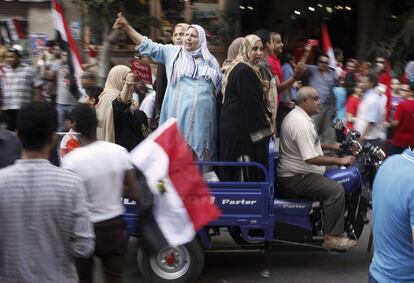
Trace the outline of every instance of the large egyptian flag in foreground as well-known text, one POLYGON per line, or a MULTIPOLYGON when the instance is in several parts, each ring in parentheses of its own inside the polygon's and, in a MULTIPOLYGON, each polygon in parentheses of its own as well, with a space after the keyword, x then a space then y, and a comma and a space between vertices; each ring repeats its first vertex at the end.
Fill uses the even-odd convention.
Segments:
POLYGON ((215 204, 207 186, 198 168, 194 163, 192 153, 178 129, 176 119, 169 119, 135 148, 130 154, 132 163, 145 175, 148 185, 153 195, 152 215, 139 215, 138 225, 140 230, 146 233, 152 233, 152 242, 165 242, 172 246, 176 246, 190 242, 194 237, 197 231, 219 217, 221 213, 215 204))
POLYGON ((333 68, 335 68, 337 64, 332 46, 328 30, 326 24, 322 24, 322 42, 323 52, 328 55, 329 59, 329 66, 333 68))
POLYGON ((69 27, 65 18, 61 7, 57 0, 53 0, 53 12, 54 24, 55 28, 60 35, 62 41, 64 41, 67 48, 68 57, 71 80, 75 83, 77 88, 76 91, 80 88, 80 78, 82 73, 81 60, 80 54, 77 47, 76 43, 71 34, 69 27))

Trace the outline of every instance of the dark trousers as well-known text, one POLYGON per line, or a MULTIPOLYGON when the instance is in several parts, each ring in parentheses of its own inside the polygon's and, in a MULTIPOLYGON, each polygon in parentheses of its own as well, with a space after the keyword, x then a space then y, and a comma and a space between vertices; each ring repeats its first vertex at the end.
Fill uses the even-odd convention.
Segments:
POLYGON ((386 148, 386 150, 387 156, 391 156, 396 154, 400 154, 403 153, 404 150, 408 148, 409 147, 402 147, 396 146, 388 142, 386 148))
MULTIPOLYGON (((222 146, 220 154, 220 161, 245 161, 258 162, 267 167, 268 163, 268 152, 269 138, 266 138, 261 141, 254 143, 248 142, 242 145, 238 144, 240 151, 238 151, 232 155, 231 154, 223 153, 227 147, 222 146), (249 160, 243 159, 246 155, 250 158, 249 160), (240 155, 242 160, 236 160, 240 155)), ((247 181, 251 182, 264 180, 264 174, 262 170, 254 166, 224 166, 219 169, 219 176, 220 180, 225 181, 247 181)))
POLYGON ((4 122, 5 122, 7 126, 7 130, 11 131, 15 131, 16 126, 16 122, 17 118, 18 110, 4 110, 3 112, 4 122))
POLYGON ((344 231, 344 220, 345 198, 345 193, 343 187, 335 181, 326 178, 319 174, 310 174, 306 175, 298 175, 291 177, 279 177, 278 179, 280 192, 284 196, 292 198, 305 198, 315 200, 319 200, 323 202, 324 214, 324 232, 328 235, 341 235, 344 231))
MULTIPOLYGON (((126 227, 125 222, 121 216, 112 219, 100 222, 94 224, 95 236, 96 236, 95 245, 95 250, 94 255, 98 257, 102 260, 106 281, 108 283, 122 283, 123 279, 124 264, 125 258, 126 244, 124 240, 126 227)), ((80 283, 93 283, 93 257, 88 258, 76 258, 76 265, 80 283)))

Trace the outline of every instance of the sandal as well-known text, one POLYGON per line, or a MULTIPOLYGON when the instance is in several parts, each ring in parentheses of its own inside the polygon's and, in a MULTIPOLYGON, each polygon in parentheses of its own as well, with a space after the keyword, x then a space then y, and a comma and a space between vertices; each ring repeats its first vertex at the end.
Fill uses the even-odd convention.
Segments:
POLYGON ((350 249, 355 246, 357 242, 348 238, 344 237, 330 236, 329 239, 324 241, 323 246, 326 250, 336 250, 345 251, 350 249))

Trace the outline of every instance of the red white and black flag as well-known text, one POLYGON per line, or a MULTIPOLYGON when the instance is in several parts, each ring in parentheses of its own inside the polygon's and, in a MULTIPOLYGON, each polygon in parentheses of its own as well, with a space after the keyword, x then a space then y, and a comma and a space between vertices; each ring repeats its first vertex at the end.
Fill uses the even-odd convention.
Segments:
POLYGON ((54 25, 56 30, 59 34, 60 38, 63 43, 68 54, 68 61, 70 74, 71 88, 71 92, 79 91, 80 87, 80 79, 82 72, 81 59, 80 54, 75 41, 71 34, 69 27, 65 18, 61 7, 57 0, 53 0, 53 11, 54 25))
POLYGON ((194 162, 192 153, 178 129, 176 119, 171 118, 143 141, 130 153, 131 162, 145 175, 148 186, 153 196, 153 205, 151 213, 138 216, 138 230, 148 238, 148 243, 158 245, 158 249, 162 247, 163 243, 173 246, 185 244, 193 240, 197 231, 201 229, 220 216, 221 212, 214 202, 209 190, 198 168, 194 162))
POLYGON ((330 37, 326 24, 323 23, 322 26, 322 42, 323 52, 328 55, 329 61, 329 66, 333 68, 335 68, 337 67, 337 63, 335 57, 333 48, 331 42, 330 37))
POLYGON ((25 36, 22 25, 20 21, 16 19, 7 19, 5 22, 5 26, 10 42, 14 42, 23 39, 25 36))

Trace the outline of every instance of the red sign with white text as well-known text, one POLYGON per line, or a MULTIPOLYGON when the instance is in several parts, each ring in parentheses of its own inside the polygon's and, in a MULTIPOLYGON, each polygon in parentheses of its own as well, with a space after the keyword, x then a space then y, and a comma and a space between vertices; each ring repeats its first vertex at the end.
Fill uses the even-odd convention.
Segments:
POLYGON ((141 63, 140 61, 136 59, 132 59, 131 64, 131 69, 132 71, 136 76, 138 80, 141 80, 148 84, 152 85, 152 73, 150 65, 141 63))

